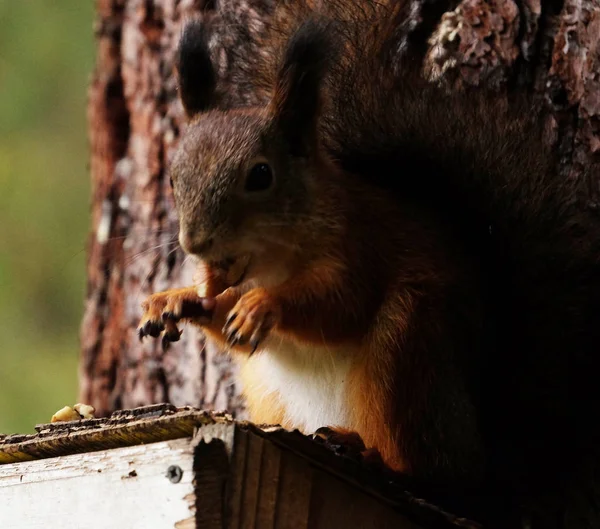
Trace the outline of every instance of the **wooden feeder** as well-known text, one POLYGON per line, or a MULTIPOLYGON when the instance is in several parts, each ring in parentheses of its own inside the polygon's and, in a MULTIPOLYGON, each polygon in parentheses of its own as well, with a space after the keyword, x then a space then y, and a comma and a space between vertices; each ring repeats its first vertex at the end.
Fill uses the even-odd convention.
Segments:
POLYGON ((355 528, 359 529, 478 528, 477 524, 451 515, 411 495, 397 484, 366 468, 356 459, 337 455, 321 443, 301 434, 276 427, 261 428, 249 423, 233 421, 229 416, 167 405, 157 405, 114 413, 110 418, 47 424, 36 427, 37 435, 0 436, 0 529, 160 529, 223 528, 316 529, 355 528))

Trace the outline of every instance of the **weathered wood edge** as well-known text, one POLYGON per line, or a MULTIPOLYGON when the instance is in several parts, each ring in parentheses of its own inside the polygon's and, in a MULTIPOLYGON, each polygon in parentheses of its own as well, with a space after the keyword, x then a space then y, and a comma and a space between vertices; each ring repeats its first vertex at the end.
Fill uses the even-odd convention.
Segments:
POLYGON ((315 466, 333 475, 383 502, 412 520, 427 527, 446 527, 450 526, 474 529, 481 527, 477 523, 453 515, 410 493, 410 481, 406 478, 367 466, 358 458, 336 454, 323 443, 297 431, 289 431, 277 426, 255 425, 246 421, 236 422, 229 414, 204 411, 189 407, 177 408, 167 403, 128 410, 117 411, 107 418, 45 424, 36 426, 37 434, 0 436, 0 464, 12 463, 137 445, 189 437, 194 446, 217 437, 224 442, 231 458, 236 435, 254 435, 263 437, 283 450, 290 451, 315 466))
POLYGON ((196 429, 205 424, 213 424, 217 422, 233 423, 232 417, 224 413, 212 413, 188 407, 182 408, 161 404, 134 409, 117 411, 107 418, 93 419, 45 424, 36 426, 37 434, 0 436, 0 464, 54 457, 78 453, 89 452, 188 437, 192 437, 196 429))

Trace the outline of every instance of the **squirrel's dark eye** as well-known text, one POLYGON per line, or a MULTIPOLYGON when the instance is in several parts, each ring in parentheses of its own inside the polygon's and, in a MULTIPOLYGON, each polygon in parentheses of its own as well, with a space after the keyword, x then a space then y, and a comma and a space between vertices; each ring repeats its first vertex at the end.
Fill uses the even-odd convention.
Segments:
POLYGON ((170 185, 172 189, 173 187, 173 179, 174 178, 170 177, 170 185))
POLYGON ((271 167, 266 163, 261 162, 253 166, 248 173, 245 183, 245 190, 248 192, 259 192, 268 190, 272 186, 274 179, 271 167))

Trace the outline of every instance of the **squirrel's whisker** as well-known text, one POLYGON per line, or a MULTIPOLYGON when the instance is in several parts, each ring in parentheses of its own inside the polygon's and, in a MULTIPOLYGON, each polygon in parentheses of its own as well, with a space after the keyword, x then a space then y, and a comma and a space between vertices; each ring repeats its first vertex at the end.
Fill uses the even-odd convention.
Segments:
MULTIPOLYGON (((170 245, 175 244, 172 242, 168 242, 166 243, 162 243, 143 250, 132 255, 127 257, 125 260, 125 264, 130 265, 138 259, 152 252, 156 252, 158 255, 158 251, 164 248, 168 248, 170 245)), ((172 250, 169 251, 167 255, 169 255, 177 250, 178 246, 174 246, 172 250)))

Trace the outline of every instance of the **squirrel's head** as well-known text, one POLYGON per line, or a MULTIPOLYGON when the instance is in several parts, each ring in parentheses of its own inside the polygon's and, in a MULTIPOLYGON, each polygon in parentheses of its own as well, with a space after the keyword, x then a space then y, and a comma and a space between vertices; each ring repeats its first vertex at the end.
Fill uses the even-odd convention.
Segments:
POLYGON ((180 243, 185 251, 226 272, 235 268, 234 276, 229 277, 231 284, 237 284, 246 277, 278 274, 277 262, 283 255, 290 259, 302 243, 295 236, 301 231, 310 230, 310 221, 318 191, 318 167, 325 163, 318 144, 317 122, 320 106, 320 91, 325 72, 328 47, 324 24, 305 23, 289 42, 278 73, 273 98, 266 108, 246 108, 227 110, 212 109, 216 82, 216 76, 210 57, 205 28, 200 22, 192 22, 185 28, 180 42, 178 67, 180 94, 190 121, 181 139, 170 168, 170 175, 180 222, 180 243))

